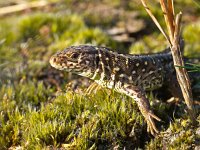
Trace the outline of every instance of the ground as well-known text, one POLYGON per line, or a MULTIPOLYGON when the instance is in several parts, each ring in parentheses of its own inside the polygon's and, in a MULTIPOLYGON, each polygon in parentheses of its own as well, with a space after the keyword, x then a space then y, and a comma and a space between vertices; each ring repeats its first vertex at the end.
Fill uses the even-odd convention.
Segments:
MULTIPOLYGON (((90 0, 84 1, 73 1, 69 0, 55 1, 46 1, 52 3, 41 8, 27 9, 21 12, 14 12, 0 17, 0 88, 0 149, 71 149, 132 149, 136 148, 147 149, 200 149, 200 124, 199 105, 195 105, 197 112, 197 124, 193 125, 188 116, 185 103, 182 101, 176 104, 167 102, 163 96, 160 98, 152 93, 148 94, 154 113, 163 120, 156 123, 161 133, 155 137, 146 132, 146 123, 143 117, 139 111, 135 102, 130 98, 126 96, 107 89, 99 89, 95 92, 86 94, 86 89, 93 82, 70 73, 54 70, 49 63, 49 59, 51 55, 71 45, 90 44, 109 47, 115 50, 126 53, 146 53, 157 52, 167 47, 167 42, 158 30, 146 13, 139 1, 125 1, 115 0, 111 2, 107 0, 102 0, 94 1, 90 0)), ((175 4, 177 13, 180 9, 183 13, 183 37, 185 41, 185 49, 184 56, 200 58, 200 46, 199 42, 200 28, 200 4, 196 1, 182 0, 178 0, 175 4)), ((162 14, 158 3, 151 2, 151 8, 163 26, 164 24, 162 14)), ((0 6, 4 7, 16 4, 14 0, 0 2, 0 6)), ((200 89, 200 82, 196 81, 193 86, 196 90, 200 89)), ((199 100, 198 91, 195 100, 199 100)), ((24 1, 19 1, 19 3, 24 3, 24 1)))

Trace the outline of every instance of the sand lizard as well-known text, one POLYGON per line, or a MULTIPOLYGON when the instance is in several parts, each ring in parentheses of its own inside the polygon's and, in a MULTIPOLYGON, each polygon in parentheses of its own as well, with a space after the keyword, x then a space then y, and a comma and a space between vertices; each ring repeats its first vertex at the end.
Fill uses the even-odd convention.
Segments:
POLYGON ((109 49, 105 47, 100 47, 84 45, 79 46, 72 46, 52 56, 50 60, 50 64, 55 68, 60 70, 64 70, 70 72, 89 78, 93 80, 102 86, 105 87, 116 90, 117 92, 126 94, 135 100, 142 114, 147 122, 147 130, 151 132, 152 136, 159 132, 154 123, 154 119, 160 121, 160 120, 152 111, 148 99, 147 99, 145 91, 148 91, 160 88, 164 85, 170 85, 172 92, 180 94, 179 87, 177 89, 177 82, 171 53, 168 51, 161 53, 154 54, 148 55, 139 55, 121 54, 114 52, 109 49))

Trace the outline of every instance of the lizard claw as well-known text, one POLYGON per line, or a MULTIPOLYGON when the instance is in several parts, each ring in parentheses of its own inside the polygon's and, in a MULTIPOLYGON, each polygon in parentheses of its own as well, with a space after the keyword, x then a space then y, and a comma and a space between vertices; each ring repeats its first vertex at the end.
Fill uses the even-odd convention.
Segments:
POLYGON ((162 120, 159 118, 151 112, 148 112, 146 116, 145 114, 145 118, 147 122, 147 132, 149 132, 154 136, 159 133, 159 131, 156 127, 153 119, 157 119, 155 120, 160 121, 162 120))
POLYGON ((94 82, 95 83, 93 83, 87 88, 85 92, 86 92, 87 95, 89 95, 93 93, 93 92, 96 93, 96 92, 99 87, 99 85, 98 84, 94 82))

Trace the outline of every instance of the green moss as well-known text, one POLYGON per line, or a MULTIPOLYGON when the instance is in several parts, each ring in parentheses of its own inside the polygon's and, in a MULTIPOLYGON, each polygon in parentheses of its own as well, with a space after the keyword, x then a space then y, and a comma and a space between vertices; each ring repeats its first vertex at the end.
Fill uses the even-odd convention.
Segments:
POLYGON ((26 41, 30 39, 37 40, 38 44, 43 44, 41 45, 47 44, 47 45, 56 40, 59 40, 59 38, 62 34, 62 33, 66 31, 66 30, 75 31, 78 29, 83 27, 84 25, 83 20, 82 22, 81 17, 76 16, 78 15, 57 14, 39 13, 31 16, 24 17, 19 23, 19 29, 20 33, 21 33, 19 38, 23 41, 26 41))
POLYGON ((2 45, 1 47, 0 45, 0 65, 1 63, 0 67, 3 67, 3 64, 6 64, 4 65, 8 64, 8 65, 13 63, 20 60, 19 59, 20 56, 17 49, 15 48, 14 48, 7 46, 2 45), (17 56, 19 57, 14 57, 17 56))
MULTIPOLYGON (((104 91, 100 91, 96 94, 90 95, 90 97, 84 96, 86 95, 75 94, 69 91, 65 94, 60 95, 50 102, 51 98, 50 98, 53 93, 53 89, 46 88, 42 82, 37 83, 22 81, 21 82, 10 86, 6 85, 1 87, 0 92, 0 98, 1 112, 3 112, 0 118, 1 125, 1 131, 0 144, 2 145, 2 149, 19 145, 25 148, 32 149, 36 148, 40 149, 51 145, 54 147, 64 147, 80 149, 87 149, 91 147, 100 147, 109 148, 114 147, 117 145, 122 145, 125 143, 124 139, 128 139, 131 143, 140 143, 135 136, 139 136, 142 131, 141 126, 143 119, 139 113, 134 111, 137 108, 132 99, 120 95, 116 93, 112 94, 111 97, 104 91), (131 135, 127 134, 134 128, 131 135), (141 122, 141 124, 137 123, 141 122)), ((142 129, 146 130, 145 127, 142 129)))
MULTIPOLYGON (((35 147, 35 145, 40 145, 42 148, 46 145, 52 145, 55 147, 63 147, 79 149, 87 149, 93 147, 99 146, 108 147, 112 147, 118 144, 122 145, 121 144, 121 140, 125 138, 131 138, 127 134, 132 127, 134 122, 141 119, 140 115, 136 115, 132 108, 132 102, 124 97, 130 103, 127 103, 116 98, 113 98, 117 96, 115 96, 111 99, 106 95, 101 92, 97 93, 97 97, 100 93, 100 98, 92 97, 89 99, 84 96, 77 95, 70 92, 65 93, 67 94, 62 94, 59 96, 51 103, 41 107, 40 111, 32 111, 31 114, 27 115, 24 119, 25 124, 22 124, 22 129, 26 128, 25 132, 22 130, 22 145, 29 149, 35 147), (61 143, 65 143, 62 146, 61 143)), ((141 132, 140 128, 136 123, 135 128, 135 134, 139 134, 141 132)), ((133 136, 132 138, 132 142, 139 142, 133 136)))
POLYGON ((192 24, 185 27, 183 32, 183 36, 185 40, 185 54, 188 56, 193 57, 191 56, 196 56, 196 57, 200 56, 200 47, 199 42, 200 28, 200 24, 199 24, 200 22, 196 22, 198 23, 192 23, 192 24))
POLYGON ((142 40, 138 40, 138 41, 133 43, 130 48, 129 53, 134 54, 139 54, 143 53, 143 54, 160 52, 164 50, 167 46, 167 42, 165 40, 163 35, 162 34, 158 34, 156 33, 151 36, 144 36, 142 40), (162 42, 164 44, 159 44, 162 42))
POLYGON ((84 27, 86 28, 81 28, 78 30, 73 31, 68 30, 62 34, 59 41, 57 41, 48 47, 50 51, 55 51, 62 50, 67 47, 73 45, 88 44, 99 45, 109 45, 109 47, 117 47, 117 43, 111 40, 111 38, 110 38, 98 28, 94 28, 94 29, 84 27))
MULTIPOLYGON (((2 113, 0 118, 1 125, 0 130, 1 128, 0 147, 2 149, 6 149, 12 145, 18 145, 20 142, 20 128, 22 121, 24 117, 19 111, 18 108, 13 108, 11 109, 7 109, 7 113, 2 113)), ((7 105, 12 105, 12 103, 8 102, 7 101, 7 105)), ((0 111, 2 112, 2 110, 0 111)), ((4 110, 3 112, 5 112, 4 110)))
POLYGON ((0 116, 1 128, 0 126, 1 133, 0 142, 1 148, 6 148, 7 146, 11 146, 18 145, 21 141, 21 133, 23 128, 21 128, 23 123, 28 121, 29 120, 24 120, 25 116, 25 115, 29 115, 29 113, 33 110, 39 109, 41 104, 47 101, 52 92, 50 89, 43 87, 45 86, 41 83, 34 84, 33 82, 28 82, 30 83, 24 83, 18 84, 14 86, 5 85, 0 88, 0 100, 1 98, 0 104, 1 118, 0 116))
POLYGON ((6 45, 6 46, 11 44, 15 44, 14 43, 16 39, 18 34, 16 32, 16 27, 11 24, 11 22, 16 22, 19 20, 13 17, 11 18, 6 18, 2 20, 1 18, 0 22, 1 26, 0 27, 0 47, 4 45, 6 45))
POLYGON ((29 16, 22 18, 19 22, 19 27, 18 27, 21 34, 20 35, 19 40, 21 41, 28 42, 26 43, 29 49, 33 47, 42 45, 42 46, 46 45, 47 48, 52 51, 51 55, 54 51, 57 51, 63 49, 68 46, 76 44, 85 44, 87 43, 99 45, 108 45, 115 46, 116 44, 109 38, 99 29, 98 28, 94 29, 91 28, 91 29, 86 26, 83 20, 80 16, 72 14, 44 14, 40 13, 29 16))
POLYGON ((169 128, 159 136, 157 137, 146 145, 146 149, 161 149, 165 147, 165 148, 170 149, 194 149, 195 143, 198 142, 199 138, 196 131, 198 129, 194 127, 189 119, 180 120, 182 119, 176 119, 175 122, 171 123, 169 128))

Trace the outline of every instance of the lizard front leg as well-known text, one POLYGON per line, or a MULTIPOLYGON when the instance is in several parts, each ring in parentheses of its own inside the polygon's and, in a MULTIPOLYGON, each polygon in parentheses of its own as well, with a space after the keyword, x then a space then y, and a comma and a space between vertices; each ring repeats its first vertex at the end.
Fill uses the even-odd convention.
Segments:
POLYGON ((151 134, 155 136, 159 131, 158 130, 155 125, 154 120, 160 121, 162 120, 155 115, 154 114, 150 108, 150 105, 148 99, 146 97, 145 91, 140 88, 139 87, 127 84, 123 85, 120 85, 120 88, 116 90, 129 96, 135 100, 139 108, 139 109, 147 122, 147 131, 151 133, 151 134))

